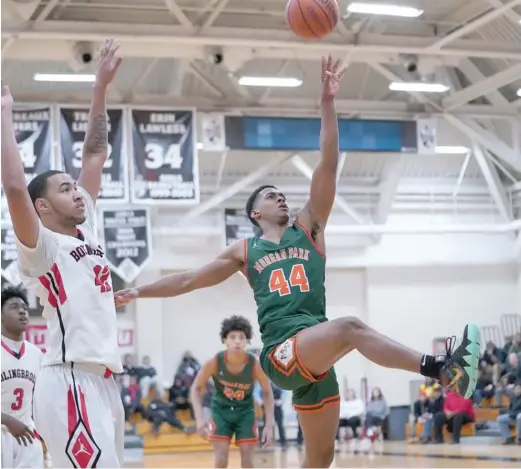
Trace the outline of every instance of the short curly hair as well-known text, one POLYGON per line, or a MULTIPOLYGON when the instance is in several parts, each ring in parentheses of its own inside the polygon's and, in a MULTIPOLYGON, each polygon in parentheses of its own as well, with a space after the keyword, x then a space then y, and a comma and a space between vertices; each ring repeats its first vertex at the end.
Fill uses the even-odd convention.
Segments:
POLYGON ((27 305, 29 305, 26 291, 20 286, 16 286, 8 285, 2 289, 1 294, 1 308, 3 308, 6 302, 12 298, 19 298, 27 305))
POLYGON ((246 213, 249 220, 254 226, 259 227, 258 223, 251 215, 251 211, 253 210, 257 196, 263 190, 267 188, 271 188, 276 189, 276 187, 272 185, 261 185, 252 192, 247 201, 245 209, 246 209, 246 213))
POLYGON ((248 319, 242 316, 234 315, 224 320, 221 325, 221 329, 220 334, 221 340, 225 340, 230 332, 235 331, 242 331, 245 335, 248 340, 252 340, 253 332, 251 324, 248 319))

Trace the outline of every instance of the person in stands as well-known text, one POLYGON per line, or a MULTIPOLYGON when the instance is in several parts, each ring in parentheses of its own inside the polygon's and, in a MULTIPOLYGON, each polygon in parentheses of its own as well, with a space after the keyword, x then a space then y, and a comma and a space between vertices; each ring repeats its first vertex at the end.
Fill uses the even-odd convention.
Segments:
POLYGON ((443 427, 446 425, 449 432, 452 433, 452 444, 459 444, 460 440, 461 432, 463 425, 475 421, 475 416, 472 399, 466 399, 454 392, 449 391, 446 396, 442 412, 438 412, 434 417, 434 443, 443 443, 443 427))

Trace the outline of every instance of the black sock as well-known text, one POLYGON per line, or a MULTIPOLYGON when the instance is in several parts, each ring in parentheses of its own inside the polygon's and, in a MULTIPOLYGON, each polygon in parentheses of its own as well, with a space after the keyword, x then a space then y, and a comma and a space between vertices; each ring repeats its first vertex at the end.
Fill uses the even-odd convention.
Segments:
POLYGON ((437 356, 433 356, 425 354, 422 358, 421 364, 420 373, 424 376, 436 379, 440 379, 440 373, 442 368, 445 363, 445 357, 441 355, 437 356))

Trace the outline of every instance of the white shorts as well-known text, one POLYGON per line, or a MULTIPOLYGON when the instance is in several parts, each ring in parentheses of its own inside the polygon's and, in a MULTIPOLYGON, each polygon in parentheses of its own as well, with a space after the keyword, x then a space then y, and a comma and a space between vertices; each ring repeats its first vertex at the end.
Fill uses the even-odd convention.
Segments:
POLYGON ((125 421, 121 396, 113 376, 106 377, 106 367, 99 365, 75 364, 67 364, 47 366, 41 369, 35 384, 33 402, 33 413, 36 429, 44 441, 52 459, 54 468, 123 468, 123 452, 125 421))
POLYGON ((21 468, 40 469, 44 467, 43 450, 42 444, 38 439, 34 439, 32 443, 26 446, 19 444, 17 440, 13 437, 5 427, 2 427, 1 438, 1 462, 2 468, 21 468))

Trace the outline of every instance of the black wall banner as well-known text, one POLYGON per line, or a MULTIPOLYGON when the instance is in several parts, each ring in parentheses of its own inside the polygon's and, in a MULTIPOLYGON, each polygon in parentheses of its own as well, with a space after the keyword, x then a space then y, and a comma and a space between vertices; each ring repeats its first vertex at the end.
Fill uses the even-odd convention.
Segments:
MULTIPOLYGON (((103 169, 102 182, 98 201, 128 202, 127 159, 124 150, 124 127, 123 109, 110 109, 107 111, 108 117, 108 157, 103 169)), ((60 143, 62 162, 65 171, 75 179, 79 178, 82 162, 82 151, 88 122, 89 110, 84 108, 60 108, 60 143)))
POLYGON ((248 219, 244 210, 227 208, 224 211, 226 246, 238 240, 256 236, 253 226, 248 219))
MULTIPOLYGON (((16 138, 21 158, 24 168, 27 183, 39 174, 54 168, 51 112, 51 108, 40 108, 36 109, 25 109, 13 110, 13 120, 16 138)), ((2 200, 1 204, 2 212, 2 221, 9 221, 9 214, 7 208, 7 204, 2 190, 2 200)))
POLYGON ((113 271, 126 283, 130 283, 137 277, 151 257, 152 251, 150 221, 148 209, 137 209, 133 210, 102 210, 103 238, 107 260, 113 271))
POLYGON ((195 112, 190 110, 155 111, 154 110, 131 110, 133 154, 132 200, 137 203, 142 202, 163 202, 173 204, 191 204, 198 203, 199 197, 197 154, 195 135, 195 112))

